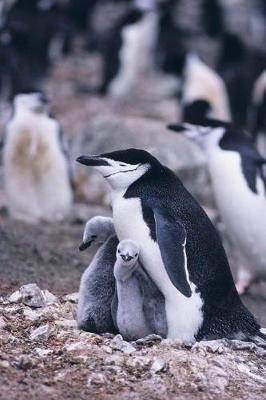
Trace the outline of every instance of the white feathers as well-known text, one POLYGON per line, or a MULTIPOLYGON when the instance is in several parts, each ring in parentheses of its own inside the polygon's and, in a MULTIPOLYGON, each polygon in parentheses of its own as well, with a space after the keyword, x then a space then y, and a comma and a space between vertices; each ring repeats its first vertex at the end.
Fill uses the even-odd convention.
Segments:
POLYGON ((262 276, 266 277, 266 246, 265 242, 266 234, 266 200, 265 193, 260 177, 257 177, 257 185, 258 193, 254 193, 248 186, 243 174, 240 155, 232 151, 223 151, 217 147, 216 152, 214 149, 208 156, 208 163, 216 200, 219 211, 228 233, 233 243, 235 248, 239 253, 241 268, 239 277, 240 279, 245 269, 252 278, 262 276))
POLYGON ((168 329, 168 338, 175 338, 186 341, 193 341, 203 321, 202 306, 202 301, 199 293, 196 293, 195 286, 191 283, 192 296, 188 298, 182 295, 174 286, 171 282, 163 264, 160 251, 158 244, 151 239, 149 229, 143 219, 140 199, 136 198, 126 199, 123 196, 123 192, 113 192, 113 216, 116 232, 119 240, 128 239, 134 240, 140 244, 140 260, 149 275, 165 297, 165 305, 168 329), (129 221, 129 215, 133 217, 129 221))
POLYGON ((41 105, 33 95, 24 95, 24 97, 18 96, 15 102, 15 112, 13 117, 7 126, 6 139, 4 150, 4 174, 5 184, 8 200, 8 207, 12 217, 32 222, 36 222, 42 219, 47 220, 54 220, 63 218, 69 212, 72 201, 72 193, 69 179, 67 162, 65 156, 62 152, 59 141, 59 126, 57 122, 46 115, 41 109, 41 105))

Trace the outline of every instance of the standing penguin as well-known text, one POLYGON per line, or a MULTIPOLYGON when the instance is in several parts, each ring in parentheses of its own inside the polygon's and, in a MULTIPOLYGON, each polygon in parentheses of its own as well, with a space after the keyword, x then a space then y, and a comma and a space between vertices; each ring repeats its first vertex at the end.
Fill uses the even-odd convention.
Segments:
POLYGON ((196 123, 200 123, 201 119, 208 116, 223 120, 230 121, 231 117, 229 102, 225 85, 221 77, 213 70, 201 61, 197 55, 193 54, 187 54, 184 69, 184 79, 182 89, 181 101, 182 119, 187 122, 196 123))
POLYGON ((171 125, 170 128, 177 131, 182 131, 184 135, 201 146, 206 153, 208 165, 216 201, 220 215, 224 223, 229 236, 239 254, 240 267, 236 286, 241 295, 255 278, 266 277, 266 247, 265 243, 266 233, 266 180, 263 174, 262 168, 266 161, 255 149, 250 139, 229 124, 211 120, 206 120, 205 126, 197 126, 188 124, 180 125, 171 125))
POLYGON ((116 249, 118 244, 118 240, 115 234, 112 218, 102 217, 98 216, 91 219, 87 222, 84 232, 83 241, 80 247, 80 251, 83 251, 93 243, 101 245, 90 264, 83 274, 81 279, 79 293, 77 317, 78 327, 84 330, 97 333, 112 332, 117 332, 112 320, 111 307, 112 300, 115 292, 115 280, 113 274, 113 269, 116 257, 116 249))
POLYGON ((174 173, 145 150, 129 149, 95 156, 81 156, 76 160, 82 164, 96 168, 110 184, 112 191, 112 202, 114 226, 119 240, 130 238, 140 243, 140 261, 165 298, 165 307, 168 330, 167 338, 175 338, 188 342, 198 339, 234 337, 241 333, 244 338, 263 336, 254 318, 243 305, 236 290, 226 256, 218 234, 203 210, 187 191, 174 173))
POLYGON ((138 244, 131 240, 122 240, 117 247, 116 262, 114 266, 114 274, 116 281, 116 292, 112 304, 112 316, 119 331, 126 340, 134 340, 142 338, 150 334, 155 333, 160 335, 165 338, 167 334, 167 328, 165 310, 164 297, 143 269, 138 260, 140 248, 138 244))
POLYGON ((58 122, 48 115, 47 99, 42 93, 18 94, 14 100, 13 115, 7 126, 3 154, 5 186, 8 200, 9 211, 12 217, 30 222, 37 222, 41 220, 52 220, 61 219, 69 213, 72 202, 72 193, 69 172, 69 167, 58 122))
POLYGON ((152 10, 152 6, 146 4, 144 8, 139 5, 131 8, 119 21, 110 34, 108 39, 105 44, 103 51, 103 81, 99 90, 100 94, 107 94, 113 96, 121 96, 127 93, 134 85, 142 68, 146 68, 151 62, 152 54, 152 50, 155 44, 156 36, 156 29, 158 16, 156 12, 152 10))

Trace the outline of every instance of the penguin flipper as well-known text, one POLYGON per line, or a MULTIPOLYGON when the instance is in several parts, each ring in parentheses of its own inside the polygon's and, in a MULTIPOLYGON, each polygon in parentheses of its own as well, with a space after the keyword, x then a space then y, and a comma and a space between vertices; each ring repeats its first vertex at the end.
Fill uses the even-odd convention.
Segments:
POLYGON ((153 210, 156 226, 156 236, 165 268, 170 279, 174 286, 186 297, 190 297, 192 293, 188 280, 186 269, 187 260, 185 247, 186 241, 186 231, 183 225, 179 222, 175 220, 171 221, 167 216, 162 214, 161 211, 153 210))

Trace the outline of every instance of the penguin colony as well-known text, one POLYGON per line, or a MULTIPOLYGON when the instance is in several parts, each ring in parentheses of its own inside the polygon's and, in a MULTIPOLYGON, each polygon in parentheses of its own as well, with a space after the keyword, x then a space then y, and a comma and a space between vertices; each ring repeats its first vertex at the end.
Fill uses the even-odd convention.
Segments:
POLYGON ((198 35, 197 31, 181 29, 173 18, 174 12, 181 13, 178 0, 160 1, 127 1, 126 11, 115 23, 106 39, 96 40, 92 21, 98 5, 96 1, 70 0, 66 2, 35 0, 5 0, 0 10, 0 89, 2 98, 14 97, 12 115, 6 129, 3 150, 4 178, 10 216, 31 223, 64 219, 70 212, 73 200, 70 165, 60 124, 49 115, 47 99, 38 89, 52 64, 61 56, 72 51, 73 37, 83 34, 86 50, 100 52, 103 62, 103 72, 101 84, 91 91, 111 97, 120 97, 130 92, 142 71, 154 64, 162 72, 175 78, 179 89, 175 96, 181 111, 181 123, 169 125, 170 129, 181 132, 205 151, 218 209, 232 242, 239 253, 239 271, 235 287, 226 255, 217 232, 201 207, 185 188, 177 176, 149 153, 143 150, 131 149, 92 156, 80 156, 77 161, 98 171, 110 185, 113 218, 96 217, 87 222, 80 250, 85 250, 93 244, 99 245, 96 254, 81 278, 77 318, 79 328, 92 332, 120 332, 126 340, 135 340, 151 333, 192 343, 196 340, 223 338, 250 340, 265 347, 266 339, 252 314, 245 308, 239 297, 255 279, 266 278, 266 251, 265 246, 266 228, 266 181, 264 169, 266 158, 257 151, 255 146, 265 134, 265 53, 248 46, 236 33, 228 31, 223 16, 223 9, 218 1, 202 1, 202 18, 206 35, 220 42, 220 51, 215 68, 208 66, 185 41, 198 35), (249 127, 250 137, 244 131, 249 127))

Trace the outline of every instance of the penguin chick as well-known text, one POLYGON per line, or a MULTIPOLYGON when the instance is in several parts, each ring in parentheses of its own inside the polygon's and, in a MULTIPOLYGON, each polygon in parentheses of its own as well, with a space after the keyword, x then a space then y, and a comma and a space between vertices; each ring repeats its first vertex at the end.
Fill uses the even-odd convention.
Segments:
POLYGON ((62 141, 62 136, 58 122, 48 115, 48 101, 42 93, 18 94, 14 100, 13 115, 7 126, 3 153, 4 177, 10 215, 14 218, 34 223, 43 220, 59 220, 63 218, 69 213, 72 202, 72 193, 69 172, 69 167, 62 141))
POLYGON ((225 225, 228 234, 238 254, 240 266, 236 286, 238 291, 241 295, 249 286, 251 282, 259 278, 266 279, 266 249, 265 245, 266 231, 266 180, 262 170, 266 160, 258 153, 250 139, 230 124, 215 120, 206 119, 205 126, 199 126, 187 124, 169 126, 172 130, 181 131, 185 136, 199 145, 206 154, 216 202, 220 215, 225 225))
POLYGON ((164 337, 167 335, 167 327, 165 311, 164 298, 160 291, 151 280, 141 266, 138 260, 140 249, 139 245, 135 242, 131 240, 122 240, 117 247, 116 262, 114 268, 114 274, 116 281, 116 292, 112 304, 112 315, 118 330, 126 340, 135 340, 146 336, 152 333, 156 333, 164 337))
POLYGON ((111 311, 111 304, 115 291, 115 280, 113 274, 113 269, 116 258, 116 248, 118 244, 118 240, 115 234, 112 218, 98 216, 89 220, 86 224, 82 242, 79 248, 81 252, 93 244, 101 244, 90 264, 81 277, 79 292, 77 319, 78 327, 83 330, 97 333, 112 332, 117 332, 113 323, 111 311))

